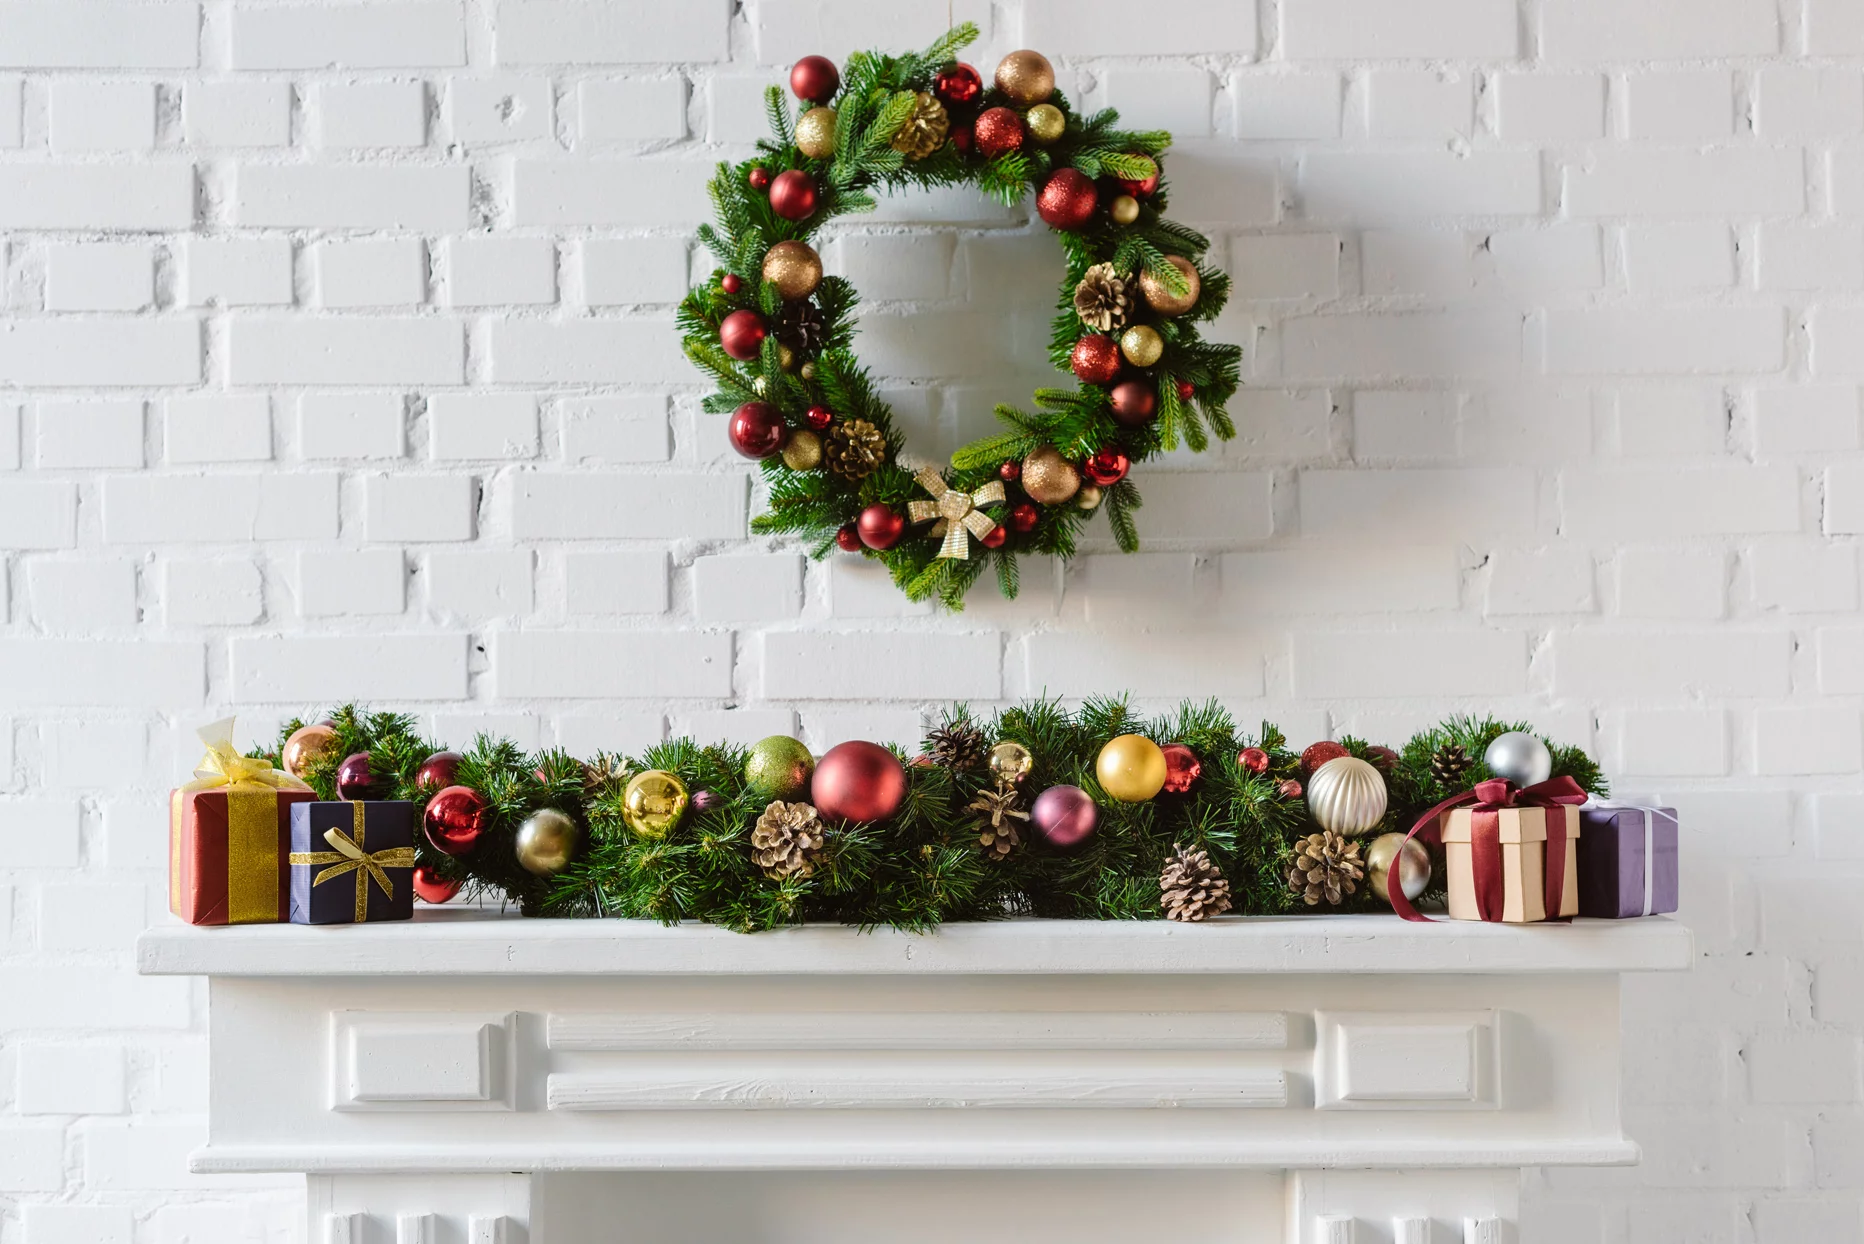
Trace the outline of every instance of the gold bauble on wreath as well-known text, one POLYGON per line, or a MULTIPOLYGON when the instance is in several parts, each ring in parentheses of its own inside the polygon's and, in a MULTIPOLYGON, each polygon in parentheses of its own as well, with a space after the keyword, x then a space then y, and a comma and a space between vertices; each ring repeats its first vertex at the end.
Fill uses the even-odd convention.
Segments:
POLYGON ((1023 119, 1032 137, 1039 143, 1045 145, 1051 144, 1060 139, 1065 131, 1066 121, 1064 114, 1052 104, 1043 103, 1030 108, 1023 119))
POLYGON ((646 770, 634 776, 628 783, 623 796, 622 818, 631 831, 641 838, 655 840, 663 838, 676 826, 686 810, 689 800, 687 788, 677 776, 664 770, 646 770))
POLYGON ((998 782, 1013 784, 1021 781, 1033 768, 1034 760, 1033 754, 1024 744, 1011 740, 1005 740, 995 745, 989 752, 987 763, 989 770, 998 782))
POLYGON ((1090 484, 1081 487, 1075 498, 1075 503, 1078 508, 1084 511, 1092 511, 1098 507, 1103 497, 1103 490, 1098 486, 1090 484))
POLYGON ((762 267, 763 279, 773 285, 786 301, 797 301, 806 298, 818 288, 823 278, 823 264, 817 252, 805 242, 789 240, 777 243, 766 252, 762 267))
POLYGON ((1078 471, 1051 446, 1042 446, 1029 454, 1022 463, 1021 484, 1024 491, 1036 502, 1047 505, 1060 505, 1074 497, 1080 488, 1081 482, 1078 471))
POLYGON ((1127 734, 1113 738, 1099 752, 1096 761, 1096 778, 1108 795, 1121 802, 1134 803, 1150 800, 1160 792, 1168 776, 1169 767, 1161 746, 1141 735, 1127 734))
POLYGON ((1115 223, 1123 226, 1133 224, 1139 217, 1139 203, 1133 195, 1122 194, 1114 198, 1109 206, 1109 214, 1115 223))
POLYGON ((514 851, 519 864, 535 876, 550 877, 562 872, 575 857, 581 841, 581 831, 576 821, 566 814, 554 808, 541 808, 523 821, 515 836, 514 851))
POLYGON ((338 738, 335 726, 328 722, 317 722, 302 727, 290 735, 283 747, 282 764, 285 771, 294 777, 305 778, 310 767, 335 756, 338 738))
POLYGON ((1195 305, 1201 290, 1201 280, 1194 264, 1182 256, 1170 255, 1166 259, 1185 278, 1186 292, 1182 295, 1174 295, 1162 281, 1150 271, 1143 271, 1140 278, 1141 290, 1148 305, 1161 315, 1168 317, 1182 315, 1195 305))
POLYGON ((1051 63, 1039 52, 1025 49, 1012 52, 1003 58, 995 72, 995 85, 1015 103, 1027 106, 1043 103, 1053 95, 1055 88, 1055 75, 1051 63))
POLYGON ((1121 351, 1130 363, 1138 367, 1150 367, 1157 363, 1163 354, 1164 344, 1161 335, 1149 325, 1134 325, 1125 331, 1120 339, 1121 351))
POLYGON ((835 109, 827 106, 818 106, 805 111, 795 122, 795 140, 798 148, 805 156, 816 159, 829 159, 835 154, 837 141, 837 115, 835 109))
POLYGON ((791 433, 781 453, 782 460, 785 466, 794 471, 804 471, 811 470, 820 465, 823 455, 823 447, 819 435, 808 429, 797 429, 791 433))

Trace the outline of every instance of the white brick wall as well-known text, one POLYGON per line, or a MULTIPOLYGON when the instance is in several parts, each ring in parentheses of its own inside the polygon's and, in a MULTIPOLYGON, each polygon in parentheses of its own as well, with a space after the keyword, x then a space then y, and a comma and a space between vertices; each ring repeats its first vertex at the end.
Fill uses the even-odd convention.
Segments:
MULTIPOLYGON (((1864 938, 1855 896, 1864 874, 1864 598, 1864 8, 1850 0, 1166 0, 1143 15, 1110 0, 958 0, 951 14, 985 24, 980 66, 1023 44, 1049 51, 1072 95, 1176 132, 1176 216, 1206 227, 1238 290, 1218 333, 1248 350, 1237 442, 1140 471, 1146 552, 1120 558, 1100 528, 1072 569, 1030 563, 1017 603, 984 588, 963 617, 934 616, 856 558, 816 564, 745 531, 757 498, 672 330, 713 165, 759 135, 758 92, 798 55, 930 39, 948 7, 905 0, 304 0, 0 0, 0 215, 6 275, 0 349, 0 755, 0 1213, 5 1244, 146 1244, 294 1238, 295 1192, 272 1181, 195 1181, 179 1165, 203 1113, 201 1016, 184 983, 133 977, 128 937, 162 902, 162 791, 188 764, 192 726, 236 707, 251 738, 288 713, 350 695, 413 711, 457 742, 483 727, 578 750, 636 746, 674 730, 742 738, 797 728, 819 747, 855 732, 907 741, 932 701, 1133 690, 1148 704, 1215 692, 1246 721, 1270 715, 1295 733, 1402 732, 1453 710, 1520 714, 1599 752, 1623 790, 1658 792, 1685 808, 1686 912, 1705 953, 1694 975, 1627 987, 1628 1114, 1645 1166, 1531 1179, 1541 1244, 1857 1244, 1864 1189, 1864 938)), ((878 302, 861 342, 927 452, 981 430, 990 403, 1026 400, 1060 264, 1030 215, 945 191, 891 202, 826 240, 824 259, 878 302)))

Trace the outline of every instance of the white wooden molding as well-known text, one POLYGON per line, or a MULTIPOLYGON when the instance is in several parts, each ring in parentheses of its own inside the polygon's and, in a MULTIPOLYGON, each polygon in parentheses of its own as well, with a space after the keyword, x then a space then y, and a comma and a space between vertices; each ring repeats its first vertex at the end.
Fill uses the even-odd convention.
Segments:
POLYGON ((1063 1050, 1128 1049, 1173 1050, 1274 1050, 1288 1047, 1288 1022, 1284 1013, 1214 1012, 1189 1013, 1055 1012, 851 1012, 830 1017, 815 1012, 757 1012, 739 1013, 651 1013, 550 1014, 546 1025, 551 1050, 616 1052, 646 1050, 1000 1050, 1020 1048, 1063 1050))
POLYGON ((1439 1110, 1496 1108, 1501 1055, 1498 1017, 1491 1012, 1325 1012, 1316 1016, 1316 1105, 1323 1110, 1439 1110))
POLYGON ((515 1046, 512 1031, 515 1016, 510 1013, 378 1012, 340 1010, 330 1014, 330 1108, 339 1111, 491 1111, 512 1109, 515 1046))

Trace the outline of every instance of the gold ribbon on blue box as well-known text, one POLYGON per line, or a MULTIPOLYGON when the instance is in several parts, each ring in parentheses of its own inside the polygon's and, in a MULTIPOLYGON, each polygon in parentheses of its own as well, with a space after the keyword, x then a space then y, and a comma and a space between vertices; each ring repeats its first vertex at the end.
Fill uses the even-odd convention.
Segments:
POLYGON ((305 804, 293 812, 291 866, 291 921, 298 923, 339 923, 405 919, 412 918, 412 872, 417 858, 412 843, 412 803, 361 801, 305 804), (331 850, 310 850, 318 841, 329 846, 331 850))

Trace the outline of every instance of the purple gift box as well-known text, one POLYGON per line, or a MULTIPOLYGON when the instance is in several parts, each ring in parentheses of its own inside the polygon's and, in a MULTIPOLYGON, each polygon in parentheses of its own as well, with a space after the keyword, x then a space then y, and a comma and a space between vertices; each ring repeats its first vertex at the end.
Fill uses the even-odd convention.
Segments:
POLYGON ((1598 804, 1580 808, 1583 831, 1577 843, 1579 914, 1587 917, 1624 918, 1677 911, 1679 898, 1678 823, 1674 808, 1598 804))
POLYGON ((415 864, 413 803, 397 801, 303 802, 291 807, 289 870, 289 921, 307 924, 352 923, 412 919, 412 875, 415 864))

